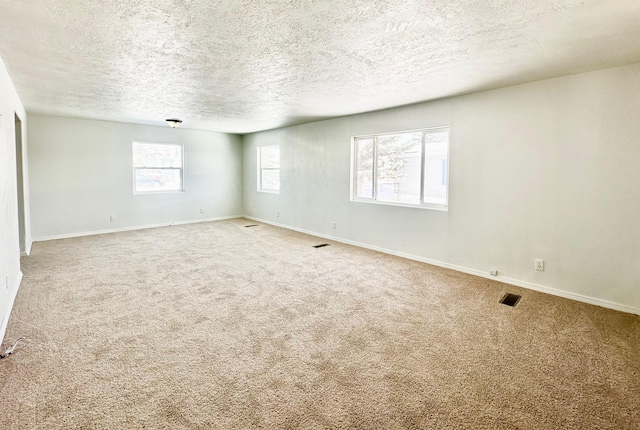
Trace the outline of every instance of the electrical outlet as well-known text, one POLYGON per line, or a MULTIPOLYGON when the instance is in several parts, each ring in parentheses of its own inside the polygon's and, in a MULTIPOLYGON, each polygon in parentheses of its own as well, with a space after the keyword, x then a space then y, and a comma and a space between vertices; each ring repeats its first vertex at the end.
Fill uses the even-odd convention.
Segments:
POLYGON ((276 213, 276 217, 279 217, 280 216, 280 212, 279 211, 276 213))
POLYGON ((117 217, 115 215, 111 215, 110 218, 110 222, 115 222, 117 221, 117 217))
POLYGON ((498 274, 498 273, 497 269, 493 268, 490 268, 489 273, 489 274, 493 276, 497 276, 498 274))
POLYGON ((205 213, 204 208, 200 208, 200 214, 204 214, 205 213))
POLYGON ((8 274, 6 274, 5 277, 5 283, 6 289, 9 289, 9 281, 8 274))
POLYGON ((540 271, 544 271, 544 260, 542 259, 535 259, 535 270, 540 271))
POLYGON ((336 222, 332 222, 332 229, 336 229, 336 222))

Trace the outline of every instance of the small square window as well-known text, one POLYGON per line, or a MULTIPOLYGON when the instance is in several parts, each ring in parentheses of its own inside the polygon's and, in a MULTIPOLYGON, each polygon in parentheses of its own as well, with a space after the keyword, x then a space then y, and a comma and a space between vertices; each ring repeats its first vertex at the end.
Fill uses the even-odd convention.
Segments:
POLYGON ((183 162, 183 146, 175 144, 145 143, 133 141, 133 155, 134 193, 149 193, 172 192, 179 192, 183 191, 183 171, 184 167, 183 162))

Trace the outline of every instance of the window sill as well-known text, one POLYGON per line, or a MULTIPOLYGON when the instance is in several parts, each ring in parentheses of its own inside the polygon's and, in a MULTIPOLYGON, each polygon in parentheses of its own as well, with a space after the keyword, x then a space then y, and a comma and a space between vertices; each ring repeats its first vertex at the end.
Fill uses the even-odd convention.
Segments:
POLYGON ((279 190, 272 190, 258 189, 257 192, 272 194, 279 194, 279 190))
POLYGON ((448 206, 445 205, 425 204, 418 205, 414 204, 408 204, 388 202, 383 202, 372 200, 351 199, 350 201, 356 203, 363 203, 376 205, 387 206, 405 207, 408 208, 432 210, 444 212, 448 212, 448 206))
POLYGON ((186 192, 183 190, 176 190, 174 191, 134 191, 133 194, 136 195, 148 195, 167 194, 181 194, 186 192))

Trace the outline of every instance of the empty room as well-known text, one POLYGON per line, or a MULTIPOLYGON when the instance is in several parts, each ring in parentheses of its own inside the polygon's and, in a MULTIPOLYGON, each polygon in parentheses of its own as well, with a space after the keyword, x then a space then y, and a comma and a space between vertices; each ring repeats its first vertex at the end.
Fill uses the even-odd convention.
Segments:
POLYGON ((206 0, 104 1, 37 0, 1 3, 0 55, 0 428, 18 429, 640 429, 640 4, 637 0, 259 1, 206 0))

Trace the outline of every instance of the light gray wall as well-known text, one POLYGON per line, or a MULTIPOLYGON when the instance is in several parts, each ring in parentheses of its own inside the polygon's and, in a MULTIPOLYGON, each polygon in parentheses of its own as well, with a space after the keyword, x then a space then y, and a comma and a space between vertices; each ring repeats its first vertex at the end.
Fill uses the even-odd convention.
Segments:
POLYGON ((110 230, 242 215, 241 140, 240 136, 212 132, 101 121, 42 115, 29 114, 29 145, 30 185, 33 236, 34 240, 110 230), (136 141, 183 144, 185 156, 184 193, 133 195, 132 141, 136 141), (118 222, 110 222, 110 215, 115 215, 118 222))
POLYGON ((243 140, 244 210, 247 215, 280 224, 417 257, 481 275, 495 267, 504 281, 625 310, 640 314, 640 64, 543 81, 402 108, 370 113, 247 135, 243 140), (450 199, 448 212, 350 202, 350 138, 356 135, 413 129, 451 124, 450 177, 450 199), (256 192, 256 145, 281 144, 281 194, 269 194, 256 192), (534 258, 545 259, 545 272, 534 271, 534 258), (337 222, 337 230, 331 230, 331 222, 337 222))
MULTIPOLYGON (((2 60, 0 58, 0 342, 2 342, 13 301, 17 292, 22 274, 20 270, 20 256, 18 206, 15 125, 15 114, 22 119, 22 142, 23 154, 26 150, 26 114, 13 85, 2 60)), ((30 224, 27 216, 24 224, 27 242, 30 243, 30 224)), ((29 202, 28 195, 24 195, 24 203, 27 215, 29 208, 29 202)), ((26 164, 23 159, 22 172, 27 172, 26 164)), ((25 176, 25 187, 29 182, 25 176)))

